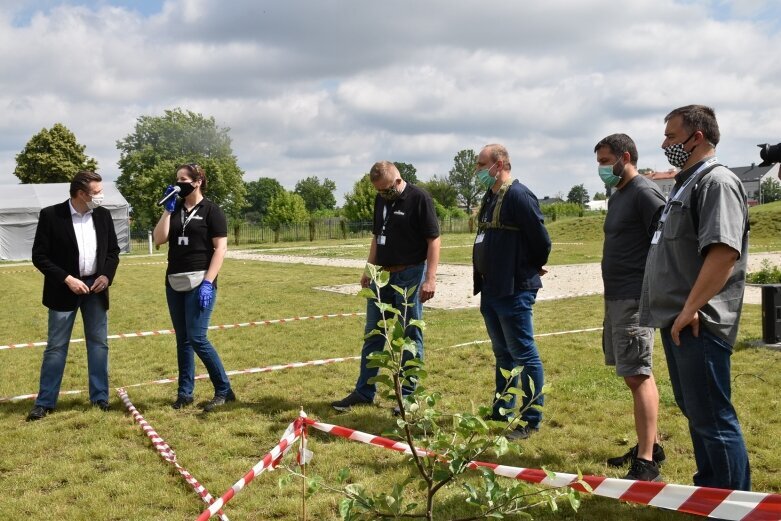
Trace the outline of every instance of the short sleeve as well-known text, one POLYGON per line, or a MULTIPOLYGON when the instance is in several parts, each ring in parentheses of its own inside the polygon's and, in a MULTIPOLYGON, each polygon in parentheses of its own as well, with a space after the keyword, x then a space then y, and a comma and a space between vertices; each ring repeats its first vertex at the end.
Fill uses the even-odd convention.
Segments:
POLYGON ((425 191, 421 190, 422 194, 420 205, 420 224, 423 235, 427 238, 434 238, 439 237, 440 233, 439 227, 439 223, 431 196, 425 191))
POLYGON ((709 177, 697 190, 698 226, 698 247, 700 255, 707 246, 718 243, 726 245, 741 254, 747 219, 747 210, 745 198, 737 185, 738 181, 724 175, 713 172, 709 177))
POLYGON ((664 196, 653 186, 647 186, 637 192, 636 203, 641 220, 650 238, 653 235, 662 210, 665 204, 664 196))
POLYGON ((228 233, 226 217, 224 213, 218 205, 212 203, 207 221, 208 233, 210 238, 227 237, 228 233))

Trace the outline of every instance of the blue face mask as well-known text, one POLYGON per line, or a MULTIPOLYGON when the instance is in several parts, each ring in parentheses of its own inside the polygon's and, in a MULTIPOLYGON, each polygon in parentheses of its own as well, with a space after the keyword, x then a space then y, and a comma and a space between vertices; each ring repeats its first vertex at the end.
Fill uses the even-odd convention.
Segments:
POLYGON ((486 190, 490 189, 495 183, 496 179, 489 174, 490 170, 495 164, 486 169, 479 170, 476 174, 478 182, 482 187, 486 190))
MULTIPOLYGON (((621 160, 618 160, 615 164, 611 165, 602 165, 598 167, 598 172, 599 176, 605 184, 607 186, 612 188, 619 184, 622 178, 614 173, 621 160)), ((623 175, 624 166, 622 163, 621 168, 621 172, 623 175)))

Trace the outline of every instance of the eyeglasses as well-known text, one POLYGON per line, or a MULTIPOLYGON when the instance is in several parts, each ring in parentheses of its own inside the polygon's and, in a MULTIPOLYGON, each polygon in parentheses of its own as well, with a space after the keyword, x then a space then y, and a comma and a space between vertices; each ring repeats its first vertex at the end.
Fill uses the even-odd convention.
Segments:
POLYGON ((385 189, 377 189, 377 193, 381 195, 387 195, 393 193, 396 189, 396 185, 400 184, 401 180, 402 179, 398 178, 393 181, 393 183, 389 188, 385 189))

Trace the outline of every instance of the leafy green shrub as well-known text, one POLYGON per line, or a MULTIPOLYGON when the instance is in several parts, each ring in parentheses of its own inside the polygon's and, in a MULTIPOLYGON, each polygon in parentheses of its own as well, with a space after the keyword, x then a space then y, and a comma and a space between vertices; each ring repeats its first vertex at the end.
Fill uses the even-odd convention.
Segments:
MULTIPOLYGON (((416 344, 406 333, 407 327, 425 328, 424 321, 407 319, 407 310, 412 304, 408 301, 416 287, 402 288, 392 284, 391 288, 403 297, 402 310, 380 301, 380 289, 388 285, 390 276, 378 266, 367 264, 365 273, 373 282, 372 287, 362 289, 359 295, 374 300, 384 317, 367 336, 380 335, 384 340, 384 350, 368 355, 368 367, 380 368, 380 374, 369 381, 388 390, 400 412, 396 425, 387 435, 402 441, 414 449, 407 460, 410 470, 408 478, 394 484, 391 491, 373 493, 356 483, 344 484, 350 480, 350 470, 342 469, 339 473, 341 490, 325 485, 318 476, 308 477, 288 469, 294 476, 305 479, 309 495, 321 488, 340 492, 344 496, 338 508, 344 521, 371 521, 381 519, 415 518, 430 521, 435 519, 435 494, 446 487, 460 492, 461 500, 471 508, 470 517, 460 517, 455 519, 467 520, 516 518, 518 514, 530 517, 526 511, 533 506, 546 504, 556 511, 558 498, 566 498, 575 511, 580 503, 580 493, 570 487, 543 489, 527 483, 497 479, 494 473, 483 467, 468 480, 462 475, 469 470, 469 462, 487 455, 500 457, 508 453, 520 454, 521 446, 508 442, 505 435, 519 424, 524 407, 520 398, 512 408, 500 408, 500 412, 514 419, 499 422, 487 420, 493 410, 492 406, 482 406, 474 413, 444 413, 440 407, 441 393, 425 388, 427 372, 423 361, 415 358, 403 361, 404 352, 416 355, 416 344), (402 396, 402 386, 415 389, 410 396, 402 396)), ((513 396, 524 397, 524 391, 508 384, 504 391, 495 395, 495 401, 507 403, 513 396)), ((523 370, 521 366, 510 371, 502 369, 502 373, 509 382, 523 370)), ((531 403, 546 390, 536 389, 530 380, 531 403)), ((591 487, 580 478, 579 483, 588 491, 591 487)))
POLYGON ((773 265, 766 259, 761 262, 761 268, 759 271, 747 274, 746 280, 750 283, 759 284, 781 284, 781 268, 775 265, 773 265))
POLYGON ((559 202, 551 204, 542 205, 540 209, 544 216, 554 222, 557 218, 568 217, 575 217, 582 216, 583 210, 580 204, 572 203, 559 202))

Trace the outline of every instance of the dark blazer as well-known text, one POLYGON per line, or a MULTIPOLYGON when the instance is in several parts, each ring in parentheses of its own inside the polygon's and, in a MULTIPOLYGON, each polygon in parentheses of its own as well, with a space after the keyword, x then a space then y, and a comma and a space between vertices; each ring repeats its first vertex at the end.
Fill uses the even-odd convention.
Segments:
MULTIPOLYGON (((64 282, 68 275, 79 278, 79 252, 68 200, 64 202, 44 208, 40 213, 32 251, 32 259, 34 266, 44 274, 43 301, 44 306, 56 311, 72 311, 78 307, 79 295, 74 294, 64 282)), ((97 242, 96 265, 96 276, 105 275, 111 284, 115 275, 119 260, 119 249, 113 222, 109 211, 101 207, 94 209, 92 217, 95 228, 97 242)), ((97 294, 108 311, 109 305, 109 288, 97 294)))

